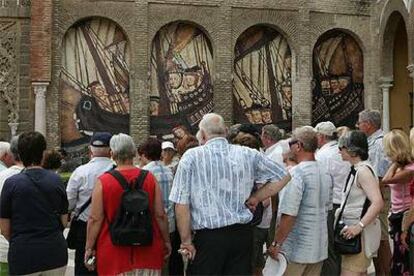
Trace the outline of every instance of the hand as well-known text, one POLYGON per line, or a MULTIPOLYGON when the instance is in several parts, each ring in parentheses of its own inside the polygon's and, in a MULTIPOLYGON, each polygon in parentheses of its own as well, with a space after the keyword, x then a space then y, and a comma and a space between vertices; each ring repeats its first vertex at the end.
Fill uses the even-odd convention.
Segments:
POLYGON ((268 253, 272 259, 273 258, 274 260, 278 260, 278 255, 280 251, 280 246, 274 246, 270 245, 268 248, 268 253))
POLYGON ((190 260, 194 260, 196 254, 196 250, 193 244, 191 243, 181 243, 180 248, 178 251, 180 254, 186 257, 190 260))
POLYGON ((256 208, 257 204, 258 206, 259 201, 253 196, 252 196, 245 202, 245 206, 250 209, 251 212, 255 212, 256 208))
POLYGON ((84 263, 85 267, 90 271, 94 271, 96 268, 96 261, 92 264, 88 264, 87 262, 90 257, 95 256, 96 258, 96 251, 91 249, 87 249, 85 250, 84 263))
POLYGON ((164 243, 164 260, 168 259, 171 254, 172 249, 170 241, 168 241, 164 243))
POLYGON ((408 235, 407 231, 405 231, 401 233, 400 237, 401 241, 401 245, 404 249, 409 250, 409 247, 407 243, 407 233, 408 235))
POLYGON ((347 239, 351 239, 358 235, 362 232, 363 228, 358 224, 350 226, 345 226, 341 232, 342 235, 347 239))

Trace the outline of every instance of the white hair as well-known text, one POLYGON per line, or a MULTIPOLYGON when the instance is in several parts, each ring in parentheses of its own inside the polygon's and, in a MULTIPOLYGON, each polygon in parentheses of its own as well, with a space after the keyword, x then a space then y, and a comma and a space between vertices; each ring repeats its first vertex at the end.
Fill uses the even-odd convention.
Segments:
POLYGON ((225 125, 223 117, 215 113, 209 113, 205 115, 204 115, 202 120, 200 121, 199 125, 199 129, 203 131, 206 135, 208 140, 209 139, 215 137, 226 137, 227 132, 226 125, 225 125))
POLYGON ((120 133, 121 134, 113 135, 110 141, 110 147, 112 151, 112 155, 114 160, 124 162, 128 160, 132 160, 136 155, 136 146, 132 137, 126 134, 120 133))
POLYGON ((10 143, 6 142, 0 142, 0 158, 3 158, 5 154, 11 153, 10 152, 10 143))
POLYGON ((196 138, 199 144, 199 145, 203 145, 205 142, 202 136, 202 134, 200 130, 198 130, 196 134, 196 138))
POLYGON ((91 152, 94 157, 103 157, 110 156, 110 148, 108 147, 96 147, 91 145, 90 148, 89 146, 91 152))

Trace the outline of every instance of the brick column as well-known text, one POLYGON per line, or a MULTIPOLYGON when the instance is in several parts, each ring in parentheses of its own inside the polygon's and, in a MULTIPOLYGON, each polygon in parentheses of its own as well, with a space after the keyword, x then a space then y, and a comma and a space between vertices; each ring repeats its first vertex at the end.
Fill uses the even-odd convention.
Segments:
POLYGON ((32 1, 31 8, 31 22, 30 39, 31 47, 30 56, 31 64, 30 68, 32 87, 35 94, 35 130, 40 132, 46 135, 46 104, 47 88, 51 79, 51 58, 52 14, 52 0, 44 0, 40 1, 32 1))

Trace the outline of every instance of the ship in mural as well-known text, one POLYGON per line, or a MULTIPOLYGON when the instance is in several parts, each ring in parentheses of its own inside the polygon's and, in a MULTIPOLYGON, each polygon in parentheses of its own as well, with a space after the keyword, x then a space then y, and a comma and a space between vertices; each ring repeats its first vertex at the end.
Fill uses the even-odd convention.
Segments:
POLYGON ((120 28, 111 21, 103 19, 94 19, 87 21, 81 22, 69 29, 64 38, 62 50, 62 65, 60 79, 60 110, 61 138, 62 146, 73 158, 85 156, 85 147, 93 133, 97 131, 107 131, 113 133, 129 133, 129 71, 128 67, 129 61, 129 47, 125 36, 120 28))
POLYGON ((290 48, 287 41, 282 35, 272 28, 265 26, 254 26, 245 31, 237 40, 235 52, 233 89, 234 103, 234 114, 235 122, 240 123, 249 123, 260 125, 273 123, 284 129, 291 130, 292 108, 291 54, 290 48))
POLYGON ((174 127, 182 127, 193 133, 196 131, 198 123, 206 113, 212 112, 213 108, 213 88, 211 76, 212 64, 212 48, 210 42, 203 32, 194 25, 183 23, 172 23, 162 28, 157 34, 153 42, 150 69, 150 116, 151 134, 162 138, 167 138, 172 135, 174 127))
POLYGON ((313 69, 314 73, 313 88, 313 100, 312 123, 316 124, 322 121, 332 121, 335 125, 353 127, 357 121, 359 112, 363 110, 364 106, 363 65, 363 58, 361 49, 355 40, 348 34, 338 31, 334 31, 326 34, 319 40, 314 50, 313 57, 313 69))

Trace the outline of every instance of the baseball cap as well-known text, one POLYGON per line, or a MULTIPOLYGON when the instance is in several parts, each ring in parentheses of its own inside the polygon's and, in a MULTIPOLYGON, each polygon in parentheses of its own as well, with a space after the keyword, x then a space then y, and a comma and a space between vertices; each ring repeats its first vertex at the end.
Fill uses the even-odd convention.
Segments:
POLYGON ((92 137, 90 143, 91 146, 96 147, 109 147, 109 143, 112 137, 112 134, 108 132, 95 132, 92 137))
POLYGON ((314 129, 316 132, 324 135, 331 136, 335 133, 337 132, 335 125, 331 122, 329 121, 325 121, 327 122, 322 122, 318 123, 314 129))
POLYGON ((164 141, 166 142, 162 142, 162 150, 170 148, 171 149, 176 150, 173 143, 169 141, 164 141))

